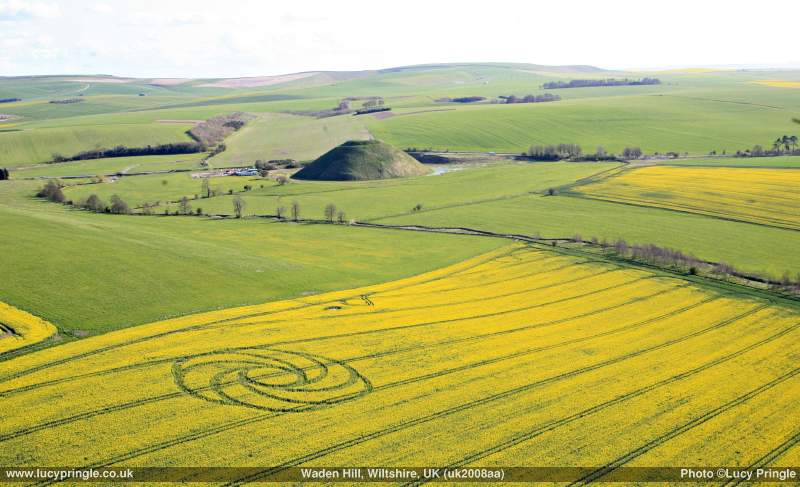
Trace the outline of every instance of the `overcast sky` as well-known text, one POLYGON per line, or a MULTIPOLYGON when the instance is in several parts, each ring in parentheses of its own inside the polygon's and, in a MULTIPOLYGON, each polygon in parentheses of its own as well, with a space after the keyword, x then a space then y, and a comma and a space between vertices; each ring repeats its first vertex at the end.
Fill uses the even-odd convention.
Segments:
POLYGON ((575 0, 470 2, 436 0, 364 1, 342 0, 163 0, 109 1, 0 0, 0 75, 53 74, 109 74, 144 77, 233 77, 277 74, 313 70, 357 70, 437 62, 492 61, 529 62, 539 64, 588 64, 608 68, 656 68, 713 65, 800 66, 800 0, 720 1, 575 0))

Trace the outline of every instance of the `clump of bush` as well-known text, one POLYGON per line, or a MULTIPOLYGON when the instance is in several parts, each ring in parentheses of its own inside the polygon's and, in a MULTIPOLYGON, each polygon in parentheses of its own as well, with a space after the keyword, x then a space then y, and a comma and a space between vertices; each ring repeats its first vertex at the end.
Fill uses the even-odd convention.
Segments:
POLYGON ((62 185, 55 180, 49 180, 39 191, 36 195, 41 198, 43 198, 53 202, 64 203, 66 200, 65 196, 62 190, 62 185))

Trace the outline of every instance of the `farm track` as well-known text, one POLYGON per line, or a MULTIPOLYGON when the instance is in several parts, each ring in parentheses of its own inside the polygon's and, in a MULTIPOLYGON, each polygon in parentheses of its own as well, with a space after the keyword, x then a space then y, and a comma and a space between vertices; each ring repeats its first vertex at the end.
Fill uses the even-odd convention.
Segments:
MULTIPOLYGON (((660 292, 626 301, 620 304, 606 307, 589 312, 546 322, 533 324, 484 334, 401 348, 366 355, 347 358, 345 362, 354 362, 440 346, 479 340, 486 338, 516 333, 546 326, 551 326, 620 308, 664 294, 660 292)), ((162 401, 181 397, 184 392, 175 392, 106 407, 60 419, 51 421, 0 436, 0 442, 52 427, 60 426, 101 415, 162 401)), ((714 295, 704 300, 689 306, 630 325, 586 337, 561 342, 550 346, 534 348, 520 353, 503 356, 502 361, 531 353, 544 351, 626 331, 690 310, 702 305, 720 299, 714 295)), ((53 383, 39 384, 14 390, 15 393, 24 392, 37 388, 95 376, 108 375, 138 368, 174 362, 174 358, 140 364, 136 364, 106 371, 69 378, 53 383)), ((273 377, 276 375, 268 375, 260 378, 273 377)), ((677 290, 687 286, 682 286, 672 289, 677 290)), ((502 359, 497 359, 490 363, 494 363, 502 359)))

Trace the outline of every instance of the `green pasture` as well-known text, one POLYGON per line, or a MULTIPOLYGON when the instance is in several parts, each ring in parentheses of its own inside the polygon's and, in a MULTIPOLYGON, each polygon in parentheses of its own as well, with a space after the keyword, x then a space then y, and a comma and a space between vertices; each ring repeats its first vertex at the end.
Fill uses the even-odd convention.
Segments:
POLYGON ((351 116, 341 116, 319 119, 308 117, 272 113, 263 115, 250 123, 226 140, 227 150, 211 159, 212 163, 219 165, 252 165, 256 160, 291 159, 303 161, 312 160, 336 146, 348 140, 369 139, 370 135, 364 126, 360 118, 351 116))
POLYGON ((35 199, 30 195, 35 188, 34 182, 0 182, 0 217, 4 230, 0 235, 0 252, 9 258, 0 259, 0 273, 5 277, 0 287, 0 300, 35 313, 64 329, 85 331, 94 334, 126 326, 202 311, 267 301, 382 282, 439 268, 505 244, 500 240, 329 226, 273 223, 267 220, 219 221, 190 217, 127 217, 94 214, 35 199))
MULTIPOLYGON (((332 203, 345 212, 348 219, 363 221, 414 212, 413 208, 420 204, 423 209, 439 208, 471 202, 501 199, 532 193, 540 193, 551 187, 563 185, 618 166, 614 163, 511 163, 461 168, 443 174, 379 181, 343 182, 294 181, 282 186, 269 179, 231 176, 210 178, 211 187, 220 192, 221 196, 194 200, 194 195, 201 195, 201 180, 184 173, 122 178, 112 183, 93 184, 68 187, 65 192, 68 198, 76 200, 96 194, 106 201, 115 193, 135 207, 144 202, 175 201, 184 196, 189 197, 193 209, 201 208, 206 214, 233 214, 232 196, 227 194, 231 189, 246 202, 244 215, 273 215, 279 205, 288 209, 295 200, 300 204, 302 219, 323 219, 325 206, 332 203), (252 187, 251 191, 241 193, 246 184, 252 187)), ((176 205, 171 205, 169 210, 176 211, 176 205)))
POLYGON ((625 146, 639 146, 647 153, 674 151, 681 153, 706 154, 712 150, 733 152, 750 148, 756 144, 769 145, 778 135, 796 130, 787 110, 670 96, 646 95, 586 99, 534 104, 464 106, 456 110, 429 112, 383 119, 368 118, 368 128, 374 136, 399 147, 417 147, 449 150, 521 152, 536 144, 578 143, 588 152, 593 152, 600 145, 610 152, 620 153, 625 146))
POLYGON ((0 165, 7 167, 15 167, 50 161, 54 153, 70 156, 84 150, 96 148, 108 148, 120 145, 135 147, 190 140, 185 132, 192 124, 111 124, 107 125, 81 125, 31 129, 26 128, 16 131, 0 132, 0 165))
POLYGON ((654 208, 649 208, 564 196, 530 195, 476 204, 467 204, 394 217, 378 219, 375 223, 396 224, 416 224, 434 226, 461 226, 497 232, 569 238, 578 235, 587 240, 593 237, 610 240, 623 239, 630 243, 646 244, 651 243, 684 251, 706 260, 729 263, 745 271, 766 273, 777 278, 787 271, 793 275, 800 271, 800 232, 725 220, 654 208))
POLYGON ((12 178, 16 179, 50 177, 81 176, 96 176, 113 174, 119 172, 133 173, 151 171, 178 169, 200 169, 200 160, 208 154, 202 153, 188 154, 110 158, 66 162, 55 164, 41 164, 19 167, 12 171, 12 178))

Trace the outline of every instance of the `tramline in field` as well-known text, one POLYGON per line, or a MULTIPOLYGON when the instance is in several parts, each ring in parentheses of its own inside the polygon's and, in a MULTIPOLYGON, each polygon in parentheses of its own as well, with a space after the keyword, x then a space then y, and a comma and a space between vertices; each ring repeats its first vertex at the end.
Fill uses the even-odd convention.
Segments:
POLYGON ((266 458, 276 467, 239 480, 263 480, 289 466, 367 464, 508 465, 601 465, 593 480, 622 465, 755 463, 772 452, 771 464, 791 462, 798 454, 789 442, 798 435, 790 412, 798 393, 795 342, 800 332, 800 314, 796 310, 695 285, 681 279, 584 257, 516 244, 440 270, 376 286, 183 317, 118 331, 5 361, 0 388, 5 407, 28 413, 6 418, 0 432, 0 462, 21 465, 66 463, 79 466, 186 465, 200 460, 213 465, 263 466, 266 458), (71 437, 69 444, 51 440, 71 437), (745 414, 749 420, 732 427, 745 414), (738 443, 735 453, 725 445, 738 443))

